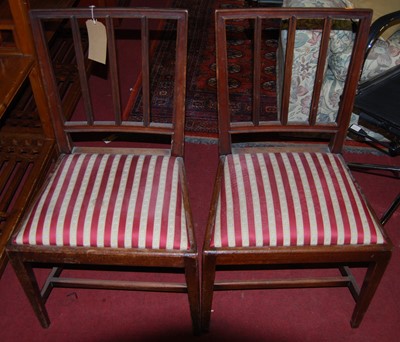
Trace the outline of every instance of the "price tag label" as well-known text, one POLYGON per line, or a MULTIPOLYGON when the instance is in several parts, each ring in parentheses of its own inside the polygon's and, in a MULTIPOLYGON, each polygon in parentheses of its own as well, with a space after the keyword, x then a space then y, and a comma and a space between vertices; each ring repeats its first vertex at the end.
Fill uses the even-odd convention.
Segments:
POLYGON ((88 33, 89 45, 89 51, 88 58, 99 63, 106 64, 107 48, 107 38, 106 29, 103 23, 102 23, 97 20, 90 19, 86 21, 86 25, 88 33))

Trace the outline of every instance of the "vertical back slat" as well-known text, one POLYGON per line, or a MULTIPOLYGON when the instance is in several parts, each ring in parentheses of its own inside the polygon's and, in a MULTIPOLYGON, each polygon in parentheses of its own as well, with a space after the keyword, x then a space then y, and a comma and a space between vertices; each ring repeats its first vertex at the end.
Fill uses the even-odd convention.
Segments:
POLYGON ((82 94, 82 98, 86 116, 87 123, 92 126, 94 122, 92 102, 90 95, 90 91, 89 87, 86 73, 85 60, 82 46, 81 41, 81 37, 79 25, 76 17, 72 16, 70 19, 72 32, 77 65, 82 94))
POLYGON ((186 76, 187 54, 187 31, 188 21, 187 17, 177 21, 176 51, 175 67, 174 94, 173 120, 174 132, 172 138, 172 155, 178 156, 183 155, 184 150, 185 108, 186 86, 186 76))
POLYGON ((143 124, 147 127, 150 123, 150 77, 149 54, 149 35, 148 20, 146 16, 141 19, 141 32, 142 54, 142 81, 143 115, 143 124))
POLYGON ((345 113, 351 113, 354 105, 354 101, 364 59, 369 31, 370 25, 370 20, 363 19, 352 23, 358 26, 358 28, 355 39, 351 56, 350 64, 348 70, 345 84, 342 96, 347 101, 340 101, 337 119, 337 124, 339 128, 338 132, 334 136, 330 144, 330 149, 336 153, 341 151, 347 135, 347 131, 350 121, 351 115, 342 115, 345 113))
POLYGON ((284 73, 284 77, 282 94, 280 118, 281 124, 286 125, 288 121, 289 104, 290 94, 290 85, 292 81, 292 71, 294 50, 295 38, 297 22, 297 18, 293 16, 289 18, 288 36, 287 40, 284 73))
POLYGON ((218 122, 219 130, 219 146, 220 154, 228 154, 231 150, 231 143, 229 133, 230 124, 229 101, 228 78, 227 69, 228 67, 226 45, 226 35, 225 20, 223 17, 216 14, 216 50, 217 66, 216 71, 217 75, 218 105, 218 112, 219 118, 218 122))
POLYGON ((122 121, 121 114, 121 108, 120 89, 119 76, 118 65, 115 41, 114 30, 114 23, 113 19, 109 16, 106 17, 107 39, 108 50, 111 82, 112 87, 111 87, 113 102, 113 107, 114 111, 115 121, 117 125, 121 125, 122 121))
POLYGON ((2 194, 0 201, 0 212, 7 212, 10 204, 13 199, 15 194, 20 186, 22 180, 29 166, 29 162, 26 160, 22 160, 15 164, 15 160, 9 164, 16 166, 13 170, 13 176, 7 179, 11 179, 11 182, 8 183, 6 190, 2 194))
POLYGON ((0 181, 0 193, 2 193, 3 192, 10 177, 14 168, 14 163, 12 162, 5 163, 7 164, 0 165, 0 176, 1 174, 0 181))
POLYGON ((254 28, 255 26, 254 35, 254 60, 253 71, 254 69, 253 76, 253 125, 258 126, 260 121, 261 101, 261 55, 262 33, 262 22, 261 18, 257 16, 255 19, 254 28))
POLYGON ((325 74, 325 67, 327 59, 327 52, 329 47, 329 43, 330 35, 332 24, 332 18, 328 18, 324 20, 324 25, 322 34, 318 59, 317 67, 315 75, 315 79, 314 83, 313 94, 311 104, 309 121, 310 125, 315 125, 317 117, 319 103, 323 81, 325 74))
POLYGON ((52 113, 52 123, 58 146, 61 152, 68 153, 71 148, 71 143, 67 135, 65 135, 64 128, 66 118, 63 112, 61 100, 57 85, 53 64, 50 57, 50 53, 48 45, 48 40, 44 32, 43 23, 40 18, 31 14, 30 12, 30 21, 32 30, 32 34, 35 40, 35 45, 38 56, 39 63, 48 101, 49 109, 50 113, 52 113))

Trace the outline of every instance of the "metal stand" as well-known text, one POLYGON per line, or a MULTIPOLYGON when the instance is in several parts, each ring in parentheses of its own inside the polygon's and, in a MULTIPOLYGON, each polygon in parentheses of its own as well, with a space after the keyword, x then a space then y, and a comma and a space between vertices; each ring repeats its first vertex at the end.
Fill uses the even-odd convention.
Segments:
POLYGON ((282 7, 283 3, 283 0, 247 0, 247 3, 248 1, 250 7, 282 7))
MULTIPOLYGON (((349 169, 360 170, 369 170, 384 171, 393 172, 396 177, 400 179, 400 167, 395 166, 391 166, 376 164, 353 163, 348 163, 349 169)), ((385 225, 390 218, 400 205, 400 192, 392 203, 382 216, 380 219, 381 225, 385 225)))

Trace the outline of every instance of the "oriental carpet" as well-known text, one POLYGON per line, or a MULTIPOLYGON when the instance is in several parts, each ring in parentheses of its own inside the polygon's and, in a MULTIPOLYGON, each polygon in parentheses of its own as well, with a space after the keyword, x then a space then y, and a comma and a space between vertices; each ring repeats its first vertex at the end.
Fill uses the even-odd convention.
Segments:
MULTIPOLYGON (((191 134, 200 134, 215 135, 217 131, 217 96, 215 67, 214 11, 218 8, 246 7, 245 0, 174 0, 171 7, 188 9, 189 15, 186 116, 186 133, 191 134)), ((230 66, 230 86, 232 93, 231 103, 234 120, 248 120, 251 114, 252 69, 251 40, 251 22, 237 21, 228 26, 228 37, 229 43, 228 58, 230 66)), ((152 90, 151 109, 154 121, 161 122, 172 114, 172 107, 173 83, 171 79, 171 73, 174 67, 173 63, 175 28, 166 22, 165 39, 159 42, 154 52, 153 63, 151 67, 152 90)), ((261 117, 266 119, 276 117, 275 66, 275 55, 277 47, 276 30, 264 30, 265 38, 262 53, 262 66, 263 74, 262 79, 263 103, 261 117)), ((141 114, 141 92, 132 93, 130 101, 133 105, 128 118, 137 119, 141 114)))

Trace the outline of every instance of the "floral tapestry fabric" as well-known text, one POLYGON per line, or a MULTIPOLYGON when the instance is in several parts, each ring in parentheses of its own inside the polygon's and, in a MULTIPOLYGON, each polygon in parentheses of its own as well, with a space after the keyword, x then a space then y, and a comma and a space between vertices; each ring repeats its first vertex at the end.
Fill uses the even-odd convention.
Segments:
POLYGON ((366 59, 361 79, 362 83, 363 82, 376 76, 386 71, 391 68, 396 66, 400 64, 400 30, 392 35, 388 40, 378 39, 373 46, 366 59))
MULTIPOLYGON (((312 22, 301 23, 302 27, 296 34, 294 63, 292 73, 292 82, 289 106, 289 121, 298 122, 307 120, 311 102, 321 36, 321 30, 312 28, 312 22)), ((344 21, 335 22, 332 30, 324 81, 322 86, 322 90, 317 119, 318 122, 331 122, 335 120, 342 91, 347 73, 354 36, 351 30, 351 23, 344 21)), ((395 66, 400 64, 400 29, 387 40, 380 39, 376 42, 367 57, 362 73, 361 82, 368 80, 395 66)), ((345 0, 284 0, 283 7, 330 7, 349 8, 353 7, 352 2, 345 0)), ((287 32, 283 29, 279 46, 278 56, 282 56, 276 61, 282 77, 283 59, 287 37, 287 32)), ((354 116, 352 122, 357 120, 354 116)))

